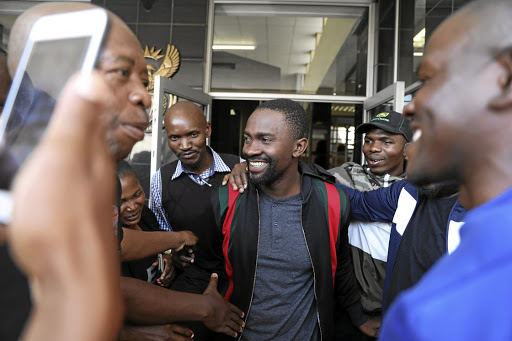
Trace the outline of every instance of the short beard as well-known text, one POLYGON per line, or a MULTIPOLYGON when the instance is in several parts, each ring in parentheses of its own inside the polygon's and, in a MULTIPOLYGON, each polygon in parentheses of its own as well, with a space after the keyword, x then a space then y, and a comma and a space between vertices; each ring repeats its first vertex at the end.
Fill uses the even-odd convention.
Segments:
MULTIPOLYGON (((267 169, 264 173, 259 176, 254 176, 249 169, 248 174, 249 180, 253 185, 257 187, 264 186, 269 186, 274 184, 278 182, 283 178, 285 170, 277 170, 275 166, 275 160, 271 158, 267 157, 263 158, 259 157, 258 160, 265 160, 268 164, 267 169)), ((244 157, 249 163, 251 158, 247 157, 245 154, 244 157)))
POLYGON ((453 182, 435 184, 431 187, 418 187, 419 195, 428 198, 432 199, 436 199, 448 197, 456 193, 458 193, 459 189, 459 185, 453 182))

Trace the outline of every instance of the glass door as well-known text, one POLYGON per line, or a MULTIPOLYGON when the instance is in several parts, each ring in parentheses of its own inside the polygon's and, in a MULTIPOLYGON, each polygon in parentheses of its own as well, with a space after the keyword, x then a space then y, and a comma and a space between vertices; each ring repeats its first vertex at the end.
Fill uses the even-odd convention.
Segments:
POLYGON ((366 99, 363 103, 363 123, 367 122, 377 114, 380 112, 388 111, 392 110, 397 112, 402 113, 404 105, 405 83, 401 81, 399 81, 391 85, 380 91, 374 95, 366 99))

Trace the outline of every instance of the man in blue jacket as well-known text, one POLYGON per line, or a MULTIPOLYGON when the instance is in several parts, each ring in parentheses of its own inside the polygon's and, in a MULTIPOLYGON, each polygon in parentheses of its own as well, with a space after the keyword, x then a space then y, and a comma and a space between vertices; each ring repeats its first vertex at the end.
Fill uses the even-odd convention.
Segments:
POLYGON ((441 259, 416 286, 399 297, 390 308, 383 323, 382 340, 512 340, 512 292, 510 285, 512 275, 512 159, 510 150, 512 114, 512 3, 508 0, 486 0, 471 2, 438 27, 427 44, 418 74, 423 83, 414 100, 405 109, 407 115, 415 117, 411 127, 415 130, 413 148, 417 148, 417 154, 408 164, 408 179, 416 184, 422 185, 431 181, 439 182, 456 178, 461 185, 460 202, 469 210, 465 218, 465 224, 461 229, 460 245, 452 254, 441 259))
MULTIPOLYGON (((388 187, 383 187, 374 191, 360 192, 349 187, 340 185, 349 195, 352 209, 352 218, 356 220, 386 222, 391 223, 391 234, 389 244, 383 302, 384 308, 388 307, 398 295, 418 282, 421 278, 444 254, 453 252, 459 244, 459 232, 465 212, 458 199, 458 186, 454 184, 439 184, 422 187, 415 186, 403 180, 394 183, 388 187)), ((409 157, 413 156, 408 152, 409 157)))
MULTIPOLYGON (((412 139, 412 132, 410 128, 410 121, 401 114, 393 111, 379 113, 368 122, 360 125, 355 129, 356 133, 365 133, 362 150, 365 158, 365 164, 361 165, 353 162, 347 162, 338 167, 333 168, 328 171, 335 176, 336 182, 350 187, 359 191, 369 191, 388 186, 403 179, 406 166, 405 151, 412 139)), ((391 231, 391 222, 361 221, 353 219, 350 223, 348 230, 353 265, 361 293, 361 301, 364 310, 367 314, 381 318, 382 312, 383 293, 389 242, 391 231)), ((336 310, 336 340, 345 341, 366 341, 371 339, 364 335, 357 329, 352 327, 345 311, 337 305, 336 310)))

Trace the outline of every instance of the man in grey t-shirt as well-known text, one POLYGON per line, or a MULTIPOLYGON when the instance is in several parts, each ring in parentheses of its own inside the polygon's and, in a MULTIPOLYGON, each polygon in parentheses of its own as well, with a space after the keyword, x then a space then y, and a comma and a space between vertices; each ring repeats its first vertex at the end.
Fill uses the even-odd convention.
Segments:
POLYGON ((226 298, 246 313, 247 319, 241 340, 330 340, 334 338, 334 303, 338 302, 349 314, 353 325, 368 335, 375 337, 380 323, 363 314, 358 287, 350 257, 347 228, 350 210, 347 197, 342 190, 333 185, 334 177, 323 169, 308 165, 298 161, 308 145, 309 119, 300 104, 286 99, 279 99, 263 103, 250 116, 244 131, 243 157, 247 160, 249 185, 243 193, 236 192, 229 186, 219 188, 212 198, 217 224, 224 236, 223 249, 229 283, 226 298))

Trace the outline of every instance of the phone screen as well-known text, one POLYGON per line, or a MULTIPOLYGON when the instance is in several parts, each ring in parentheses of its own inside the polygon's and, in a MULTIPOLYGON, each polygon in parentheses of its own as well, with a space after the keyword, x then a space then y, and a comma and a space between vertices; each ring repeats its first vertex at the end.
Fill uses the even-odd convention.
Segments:
POLYGON ((9 190, 14 176, 19 168, 38 144, 45 132, 57 100, 64 86, 69 78, 81 69, 85 57, 90 43, 90 36, 34 42, 20 81, 12 85, 2 116, 9 115, 5 127, 0 145, 0 190, 9 190))

